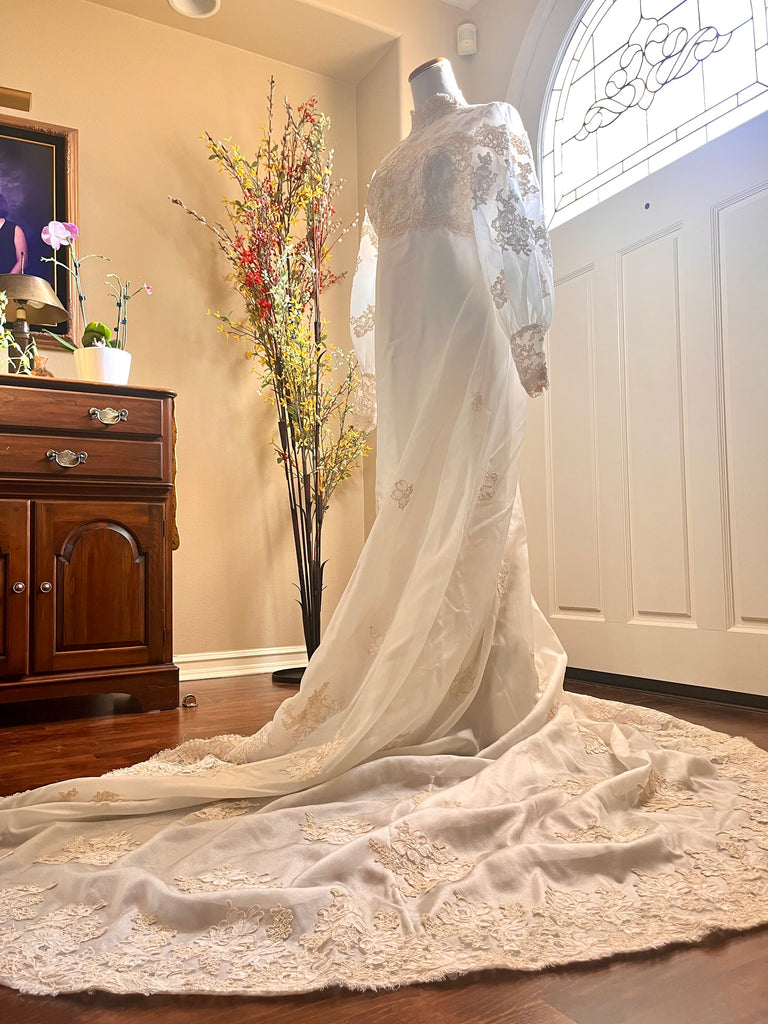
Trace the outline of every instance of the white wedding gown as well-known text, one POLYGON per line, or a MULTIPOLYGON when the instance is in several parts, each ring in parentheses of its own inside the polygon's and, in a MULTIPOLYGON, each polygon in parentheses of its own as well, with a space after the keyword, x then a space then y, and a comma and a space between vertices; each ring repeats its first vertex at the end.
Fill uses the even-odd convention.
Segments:
POLYGON ((547 382, 542 341, 551 310, 552 271, 530 151, 517 114, 503 103, 471 107, 437 95, 419 113, 410 136, 385 161, 374 179, 353 296, 353 328, 366 374, 376 371, 379 408, 378 515, 360 561, 299 691, 255 736, 192 741, 133 768, 49 786, 0 801, 0 981, 32 994, 98 989, 120 992, 288 993, 337 984, 356 988, 393 986, 481 968, 531 969, 698 939, 718 929, 743 929, 768 921, 768 755, 750 744, 649 710, 562 693, 565 653, 531 598, 524 522, 516 485, 527 398, 547 382))

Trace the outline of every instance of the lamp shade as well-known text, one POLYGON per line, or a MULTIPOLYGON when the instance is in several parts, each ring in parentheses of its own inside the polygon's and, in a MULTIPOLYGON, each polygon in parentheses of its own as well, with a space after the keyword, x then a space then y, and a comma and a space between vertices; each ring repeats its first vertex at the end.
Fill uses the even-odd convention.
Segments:
POLYGON ((5 319, 10 323, 17 319, 17 306, 26 310, 26 318, 31 324, 43 326, 58 324, 68 319, 69 314, 62 305, 51 286, 46 280, 32 275, 22 274, 0 274, 0 291, 4 291, 9 299, 5 319))

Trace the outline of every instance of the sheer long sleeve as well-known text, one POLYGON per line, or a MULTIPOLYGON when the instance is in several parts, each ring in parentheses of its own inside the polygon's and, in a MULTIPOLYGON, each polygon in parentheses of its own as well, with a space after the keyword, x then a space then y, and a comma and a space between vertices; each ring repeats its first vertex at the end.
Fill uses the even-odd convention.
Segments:
POLYGON ((378 251, 378 239, 366 210, 363 222, 357 265, 352 284, 350 318, 351 337, 362 374, 362 382, 360 396, 360 413, 369 420, 371 428, 376 422, 375 366, 375 333, 376 275, 378 251))
POLYGON ((475 131, 473 139, 471 178, 473 218, 480 259, 501 325, 510 341, 512 354, 522 385, 531 397, 540 394, 548 385, 544 337, 551 321, 553 300, 552 256, 530 144, 518 113, 508 104, 498 103, 490 106, 488 116, 475 131))

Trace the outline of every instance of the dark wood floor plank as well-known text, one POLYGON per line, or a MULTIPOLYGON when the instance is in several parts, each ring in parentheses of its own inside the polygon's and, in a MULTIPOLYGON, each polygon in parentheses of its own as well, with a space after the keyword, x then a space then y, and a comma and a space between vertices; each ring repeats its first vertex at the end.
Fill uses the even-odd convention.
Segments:
POLYGON ((542 997, 580 1024, 740 1024, 764 1024, 768 1019, 768 929, 762 928, 737 935, 709 939, 701 945, 619 958, 606 964, 564 968, 548 973, 542 997))
MULTIPOLYGON (((432 985, 413 986, 385 993, 357 993, 337 990, 272 1000, 219 997, 112 996, 98 992, 55 998, 23 996, 0 987, 0 1023, 5 1024, 232 1024, 527 1024, 768 1024, 768 928, 699 945, 529 974, 500 971, 483 972, 432 985)), ((205 681, 187 686, 198 695, 199 708, 139 714, 132 698, 103 696, 0 708, 0 794, 126 766, 187 739, 225 733, 249 734, 259 728, 292 691, 272 686, 267 676, 205 681)), ((745 736, 768 750, 768 713, 574 681, 568 687, 600 697, 656 708, 711 728, 745 736)))

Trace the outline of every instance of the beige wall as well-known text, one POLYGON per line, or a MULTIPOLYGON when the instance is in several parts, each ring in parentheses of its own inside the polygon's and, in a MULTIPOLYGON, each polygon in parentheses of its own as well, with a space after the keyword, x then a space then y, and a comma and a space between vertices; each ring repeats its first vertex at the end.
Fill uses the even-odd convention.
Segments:
POLYGON ((472 57, 460 58, 464 86, 470 102, 477 103, 507 99, 511 76, 536 9, 540 6, 540 0, 480 0, 466 15, 466 20, 476 23, 478 36, 478 53, 472 57))
MULTIPOLYGON (((356 207, 355 90, 351 87, 240 50, 78 0, 2 0, 0 11, 4 40, 34 38, 34 56, 27 47, 4 46, 1 84, 32 92, 30 118, 78 128, 80 157, 80 224, 86 249, 111 255, 116 272, 153 285, 155 294, 131 302, 129 332, 133 360, 132 383, 168 387, 177 390, 179 523, 183 545, 175 556, 175 650, 180 654, 273 647, 301 643, 300 620, 291 582, 296 578, 283 482, 268 443, 275 433, 273 410, 262 401, 241 350, 216 333, 215 322, 205 316, 207 308, 231 310, 237 305, 212 238, 165 197, 181 195, 189 205, 216 218, 224 185, 198 139, 203 128, 252 148, 265 115, 264 95, 270 73, 296 102, 314 93, 331 118, 337 170, 348 182, 341 203, 341 216, 352 219, 356 207)), ((361 474, 338 491, 327 522, 327 610, 334 606, 353 566, 362 542, 361 474)), ((348 282, 327 298, 332 338, 347 346, 348 282)), ((92 267, 87 280, 89 319, 110 319, 101 269, 92 267)), ((72 375, 71 356, 61 353, 52 361, 57 376, 72 375)), ((339 265, 348 268, 355 259, 351 237, 339 265)))

